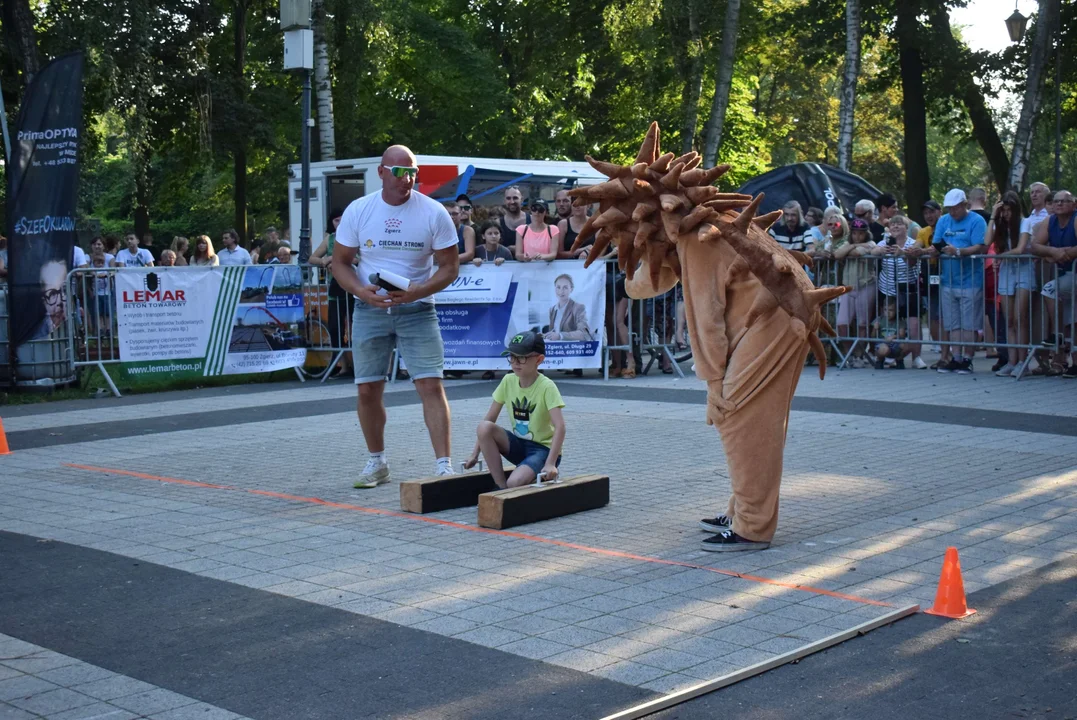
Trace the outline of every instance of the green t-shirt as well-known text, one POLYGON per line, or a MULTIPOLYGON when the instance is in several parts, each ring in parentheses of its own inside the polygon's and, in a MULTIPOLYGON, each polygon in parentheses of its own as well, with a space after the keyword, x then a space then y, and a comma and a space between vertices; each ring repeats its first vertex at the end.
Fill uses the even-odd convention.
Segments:
POLYGON ((511 414, 511 430, 518 437, 530 440, 549 447, 553 439, 554 429, 550 419, 549 409, 564 407, 565 404, 555 383, 544 375, 540 374, 529 388, 521 388, 519 379, 514 373, 509 373, 503 379, 493 393, 493 400, 508 407, 511 414))

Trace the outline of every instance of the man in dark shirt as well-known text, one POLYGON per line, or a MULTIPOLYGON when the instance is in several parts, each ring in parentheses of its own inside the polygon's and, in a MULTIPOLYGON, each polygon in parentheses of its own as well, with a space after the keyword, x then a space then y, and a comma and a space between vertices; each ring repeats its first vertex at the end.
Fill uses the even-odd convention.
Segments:
POLYGON ((985 189, 981 187, 977 187, 971 189, 968 193, 969 210, 981 216, 987 224, 991 222, 991 216, 986 207, 987 201, 987 194, 985 189))

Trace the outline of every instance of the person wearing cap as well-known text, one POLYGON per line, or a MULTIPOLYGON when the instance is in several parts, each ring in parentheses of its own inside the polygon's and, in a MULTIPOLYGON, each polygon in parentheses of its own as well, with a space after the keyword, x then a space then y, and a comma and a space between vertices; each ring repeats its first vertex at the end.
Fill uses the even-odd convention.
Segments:
POLYGON ((468 195, 464 194, 459 194, 455 200, 460 213, 459 217, 461 226, 469 227, 477 233, 477 229, 473 221, 472 215, 474 207, 472 202, 468 195))
POLYGON ((946 193, 943 204, 946 212, 937 223, 933 238, 933 252, 939 256, 940 268, 940 308, 943 329, 950 333, 950 339, 965 343, 954 347, 952 360, 945 365, 939 364, 937 372, 967 374, 973 372, 972 362, 978 331, 982 330, 984 315, 983 259, 966 259, 986 252, 985 239, 986 224, 982 217, 969 211, 966 196, 963 190, 955 188, 946 193))
POLYGON ((515 259, 522 262, 537 261, 551 261, 556 259, 560 244, 558 227, 547 224, 548 207, 545 201, 537 198, 530 203, 530 221, 517 227, 516 231, 515 254, 515 259))
POLYGON ((492 478, 500 488, 530 485, 541 473, 547 482, 557 478, 566 428, 562 410, 565 404, 555 382, 538 371, 545 355, 545 341, 541 334, 530 331, 512 336, 502 355, 507 356, 512 372, 504 377, 493 393, 493 400, 487 413, 477 427, 477 441, 471 454, 464 464, 465 470, 474 467, 481 452, 492 478), (511 432, 496 423, 505 404, 511 407, 511 432), (515 465, 515 469, 507 477, 503 468, 503 459, 515 465))

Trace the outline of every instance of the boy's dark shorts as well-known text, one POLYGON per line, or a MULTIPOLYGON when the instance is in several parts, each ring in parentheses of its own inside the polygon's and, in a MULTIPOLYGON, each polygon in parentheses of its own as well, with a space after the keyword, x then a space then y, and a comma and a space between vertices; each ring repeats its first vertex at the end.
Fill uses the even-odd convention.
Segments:
MULTIPOLYGON (((519 467, 525 465, 534 470, 536 478, 545 465, 550 451, 548 447, 534 441, 519 437, 502 427, 501 429, 506 435, 509 448, 504 457, 510 462, 519 467)), ((559 467, 561 459, 560 455, 554 465, 559 467)))

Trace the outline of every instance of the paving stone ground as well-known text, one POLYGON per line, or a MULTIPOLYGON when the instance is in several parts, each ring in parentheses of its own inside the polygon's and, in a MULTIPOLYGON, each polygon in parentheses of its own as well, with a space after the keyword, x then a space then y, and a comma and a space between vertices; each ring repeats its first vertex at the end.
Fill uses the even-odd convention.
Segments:
MULTIPOLYGON (((830 373, 824 383, 808 368, 797 391, 801 397, 838 397, 1042 415, 1044 430, 1035 433, 919 421, 798 411, 791 414, 778 536, 769 551, 735 555, 702 553, 696 520, 724 511, 729 477, 717 433, 705 424, 702 405, 567 397, 569 430, 562 470, 568 475, 598 472, 611 476, 611 503, 608 508, 517 528, 528 538, 478 532, 474 507, 435 514, 453 526, 377 512, 399 510, 398 481, 428 475, 433 462, 419 405, 391 408, 387 442, 394 483, 368 492, 350 488, 366 458, 355 415, 340 413, 25 450, 0 459, 0 530, 56 539, 344 609, 662 692, 742 668, 912 603, 931 605, 945 548, 958 546, 967 590, 983 588, 1077 553, 1077 438, 1050 433, 1077 415, 1077 385, 1056 379, 1003 380, 982 372, 965 377, 926 372, 854 370, 830 373), (775 583, 736 577, 739 572, 775 583), (319 504, 312 497, 351 507, 319 504)), ((61 433, 73 425, 304 401, 315 403, 354 395, 353 387, 340 383, 221 398, 213 393, 158 403, 49 412, 4 419, 6 429, 61 433)), ((465 459, 488 398, 452 402, 455 462, 465 459)), ((695 378, 647 377, 633 381, 638 387, 703 389, 695 378)), ((629 381, 568 380, 581 388, 633 387, 629 381)), ((24 683, 48 678, 0 660, 0 673, 20 672, 24 683)), ((0 698, 26 717, 51 716, 0 698)), ((401 383, 392 392, 412 392, 401 383)))

